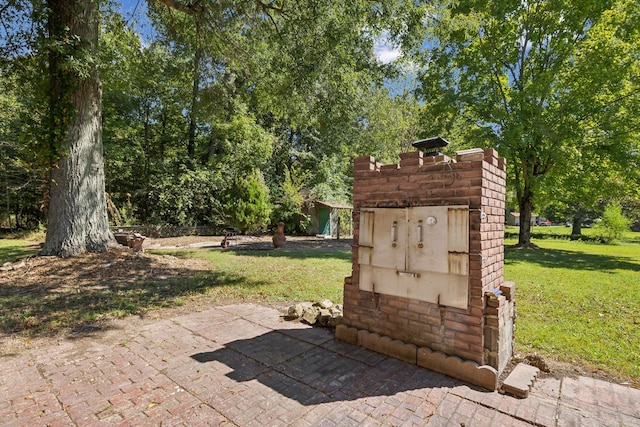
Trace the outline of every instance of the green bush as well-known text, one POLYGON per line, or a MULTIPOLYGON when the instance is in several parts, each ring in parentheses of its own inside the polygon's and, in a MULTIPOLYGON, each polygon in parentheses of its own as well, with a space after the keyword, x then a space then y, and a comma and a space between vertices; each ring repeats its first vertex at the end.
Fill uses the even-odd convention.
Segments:
POLYGON ((620 203, 616 202, 612 202, 607 205, 602 216, 602 221, 597 226, 597 235, 600 240, 605 243, 610 243, 621 238, 625 231, 629 230, 632 221, 623 215, 620 203))
POLYGON ((297 173, 295 167, 290 170, 285 170, 285 178, 278 190, 278 197, 276 197, 273 210, 271 216, 271 223, 274 224, 281 222, 285 222, 285 233, 303 234, 307 232, 310 226, 310 218, 302 212, 303 200, 302 191, 305 187, 305 176, 297 173))
POLYGON ((245 232, 256 232, 263 231, 269 223, 272 208, 269 198, 269 190, 265 183, 262 173, 255 168, 251 173, 246 176, 239 176, 235 178, 233 184, 225 196, 226 201, 224 210, 229 223, 245 232))

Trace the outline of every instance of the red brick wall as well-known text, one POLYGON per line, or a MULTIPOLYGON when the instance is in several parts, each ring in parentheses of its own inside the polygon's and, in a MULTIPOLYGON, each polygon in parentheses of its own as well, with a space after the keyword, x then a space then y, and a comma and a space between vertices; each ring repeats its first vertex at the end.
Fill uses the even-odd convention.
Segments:
POLYGON ((505 186, 505 162, 493 149, 483 150, 466 150, 457 153, 455 161, 446 156, 424 157, 420 151, 402 153, 400 164, 382 165, 370 157, 361 157, 354 160, 354 235, 352 276, 344 282, 344 324, 438 351, 487 365, 490 358, 488 352, 497 347, 497 343, 485 343, 485 319, 487 307, 486 293, 503 285, 505 186), (438 206, 468 205, 470 210, 469 229, 469 304, 467 309, 453 308, 428 302, 359 290, 359 275, 358 254, 360 208, 438 206))

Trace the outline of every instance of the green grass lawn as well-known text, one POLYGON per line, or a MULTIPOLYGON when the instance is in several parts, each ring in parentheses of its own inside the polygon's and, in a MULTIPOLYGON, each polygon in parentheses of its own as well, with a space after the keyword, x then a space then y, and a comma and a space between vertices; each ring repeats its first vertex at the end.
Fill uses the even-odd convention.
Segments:
POLYGON ((349 251, 336 252, 305 250, 277 250, 215 251, 200 250, 187 252, 181 251, 167 252, 177 256, 194 256, 203 258, 211 262, 214 270, 209 274, 217 276, 217 285, 209 288, 204 292, 206 297, 214 299, 237 299, 260 300, 269 302, 286 301, 318 301, 326 298, 336 303, 342 301, 343 283, 345 277, 351 275, 351 255, 349 251), (220 280, 225 277, 229 280, 220 280))
POLYGON ((0 239, 0 265, 1 265, 7 262, 13 262, 19 259, 34 255, 39 251, 39 244, 31 239, 0 239))
POLYGON ((616 245, 604 245, 564 240, 536 240, 539 250, 513 248, 514 240, 507 240, 505 256, 505 279, 516 282, 517 327, 516 332, 516 349, 525 352, 537 352, 560 360, 588 365, 618 375, 640 379, 640 244, 624 243, 616 245))
MULTIPOLYGON (((534 226, 530 229, 533 240, 554 239, 570 239, 572 228, 567 226, 534 226)), ((599 231, 596 225, 595 227, 586 228, 582 228, 582 239, 586 241, 596 241, 599 231)), ((621 242, 634 243, 640 243, 640 233, 636 232, 628 231, 622 234, 621 242)), ((507 226, 505 229, 505 236, 508 238, 517 238, 519 232, 519 228, 514 226, 507 226)))

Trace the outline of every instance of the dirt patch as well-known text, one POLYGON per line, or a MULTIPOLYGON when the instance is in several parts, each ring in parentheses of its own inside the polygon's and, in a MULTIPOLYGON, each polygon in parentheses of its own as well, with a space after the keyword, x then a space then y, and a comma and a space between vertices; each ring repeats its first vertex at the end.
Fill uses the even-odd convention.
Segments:
MULTIPOLYGON (((17 261, 0 271, 0 358, 18 355, 25 350, 50 346, 67 339, 79 340, 99 336, 101 340, 123 340, 129 331, 135 331, 147 323, 185 313, 205 310, 213 305, 237 302, 231 300, 213 301, 190 294, 189 290, 179 294, 174 290, 175 282, 212 270, 211 263, 202 259, 152 253, 152 249, 191 250, 195 249, 241 251, 283 250, 273 248, 270 236, 237 236, 226 250, 221 247, 222 236, 185 236, 176 238, 146 239, 143 252, 136 252, 122 245, 104 253, 87 253, 68 258, 34 256, 17 261), (169 303, 162 309, 163 299, 172 299, 179 296, 182 306, 169 303), (128 315, 126 310, 135 311, 136 315, 128 315), (124 313, 115 319, 112 313, 124 313), (55 325, 74 325, 70 328, 55 325)), ((311 237, 289 237, 284 250, 320 250, 325 251, 350 250, 351 240, 334 240, 311 237)), ((263 301, 253 301, 264 305, 263 301)))
MULTIPOLYGON (((16 355, 27 349, 48 347, 66 339, 76 339, 101 333, 101 340, 104 332, 121 329, 157 319, 186 308, 155 310, 144 310, 144 315, 128 316, 114 320, 113 316, 94 314, 106 306, 105 312, 113 312, 118 310, 117 304, 126 304, 129 297, 126 292, 141 294, 146 291, 140 284, 149 281, 167 283, 212 268, 206 260, 136 252, 124 247, 119 247, 104 253, 86 253, 72 258, 45 257, 35 256, 13 263, 18 268, 0 272, 0 298, 3 302, 0 312, 2 321, 2 331, 0 335, 0 356, 16 355), (55 325, 73 324, 72 329, 55 325), (114 294, 123 295, 119 300, 114 294), (92 314, 90 320, 83 319, 92 314)), ((149 294, 158 300, 164 295, 158 291, 149 294)), ((121 312, 126 313, 127 307, 123 305, 121 312)))

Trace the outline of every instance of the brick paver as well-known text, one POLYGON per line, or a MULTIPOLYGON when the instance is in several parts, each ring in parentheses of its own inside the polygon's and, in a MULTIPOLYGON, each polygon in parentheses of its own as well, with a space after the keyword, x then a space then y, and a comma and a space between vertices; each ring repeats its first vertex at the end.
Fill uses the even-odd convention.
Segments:
POLYGON ((640 426, 640 390, 587 378, 539 379, 525 400, 475 388, 440 374, 336 340, 329 331, 283 320, 276 309, 248 304, 237 304, 158 321, 145 327, 115 344, 102 344, 98 336, 82 350, 71 340, 51 348, 0 358, 0 426, 234 426, 523 426, 640 426))

